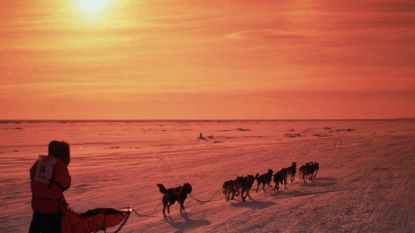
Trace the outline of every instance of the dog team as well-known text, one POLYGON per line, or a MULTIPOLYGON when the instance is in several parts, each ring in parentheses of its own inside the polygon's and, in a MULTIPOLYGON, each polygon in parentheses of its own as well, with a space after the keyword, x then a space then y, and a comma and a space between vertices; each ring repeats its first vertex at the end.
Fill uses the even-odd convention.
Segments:
POLYGON ((224 182, 223 186, 222 186, 226 201, 233 200, 235 196, 241 195, 242 202, 243 200, 244 202, 247 196, 252 200, 252 199, 249 195, 249 191, 252 187, 255 179, 257 183, 256 192, 258 192, 261 185, 264 192, 268 190, 271 186, 272 179, 275 182, 274 190, 278 190, 281 183, 286 188, 288 178, 290 178, 290 181, 293 182, 295 178, 296 173, 297 169, 294 161, 291 166, 286 168, 283 168, 274 174, 272 169, 268 169, 267 173, 260 174, 256 173, 255 178, 252 174, 245 177, 239 176, 234 180, 229 180, 224 182), (241 179, 249 180, 252 182, 240 182, 241 179))
MULTIPOLYGON (((247 197, 252 200, 250 192, 255 181, 257 182, 256 192, 258 192, 261 185, 262 185, 262 189, 265 193, 271 186, 272 179, 275 182, 274 191, 278 191, 281 184, 286 188, 288 178, 292 184, 294 182, 297 169, 297 165, 295 161, 289 167, 283 168, 274 174, 272 169, 268 169, 266 173, 261 174, 257 173, 256 175, 238 176, 237 179, 225 181, 222 186, 223 193, 226 201, 233 200, 237 196, 241 195, 241 199, 244 203, 247 197)), ((163 195, 162 199, 163 207, 163 216, 166 217, 165 211, 167 207, 168 215, 170 212, 170 206, 174 204, 177 201, 180 205, 180 212, 185 209, 184 203, 188 195, 190 195, 192 191, 192 186, 188 183, 183 184, 185 185, 167 189, 161 184, 157 184, 159 190, 163 195)), ((303 180, 306 184, 306 178, 311 181, 316 178, 319 167, 319 162, 308 162, 300 167, 298 170, 299 178, 303 180)))

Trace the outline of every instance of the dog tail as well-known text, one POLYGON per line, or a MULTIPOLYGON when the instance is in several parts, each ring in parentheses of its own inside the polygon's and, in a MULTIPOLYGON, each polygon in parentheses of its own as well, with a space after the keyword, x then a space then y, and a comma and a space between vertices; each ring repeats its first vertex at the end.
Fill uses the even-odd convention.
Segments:
POLYGON ((159 186, 159 191, 164 194, 165 192, 166 194, 167 190, 164 185, 160 184, 157 184, 158 188, 159 186))

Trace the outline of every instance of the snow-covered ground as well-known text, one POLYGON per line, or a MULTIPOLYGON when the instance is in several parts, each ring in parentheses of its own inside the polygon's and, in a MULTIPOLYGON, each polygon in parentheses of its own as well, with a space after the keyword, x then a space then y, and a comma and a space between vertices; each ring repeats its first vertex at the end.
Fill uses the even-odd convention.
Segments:
POLYGON ((73 179, 72 186, 65 194, 72 208, 80 212, 97 207, 110 207, 119 208, 132 205, 141 213, 151 217, 131 217, 122 232, 415 232, 415 120, 391 121, 149 121, 127 122, 40 122, 0 123, 0 232, 27 232, 31 216, 28 170, 39 154, 46 154, 48 141, 55 139, 65 140, 71 144, 72 161, 69 167, 73 179), (290 165, 295 160, 299 166, 310 161, 319 161, 320 170, 316 181, 305 184, 298 179, 285 190, 251 193, 254 200, 243 203, 239 198, 226 203, 220 190, 223 182, 239 175, 263 173, 269 168, 276 170, 290 165), (170 218, 162 218, 161 196, 156 185, 161 183, 168 187, 174 187, 189 181, 193 187, 193 195, 201 200, 213 199, 214 201, 201 205, 190 198, 185 202, 186 214, 180 215, 178 205, 172 206, 170 218), (206 137, 213 136, 207 140, 197 140, 200 132, 206 137))

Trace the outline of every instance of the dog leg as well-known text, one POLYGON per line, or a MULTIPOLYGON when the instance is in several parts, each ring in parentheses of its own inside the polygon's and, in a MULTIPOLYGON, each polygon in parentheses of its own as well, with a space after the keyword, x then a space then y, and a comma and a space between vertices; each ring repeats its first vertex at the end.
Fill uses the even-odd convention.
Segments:
POLYGON ((165 203, 163 206, 163 216, 166 217, 165 211, 166 207, 165 203))
POLYGON ((167 207, 167 211, 170 216, 170 206, 173 204, 168 204, 167 207))
POLYGON ((247 195, 251 201, 252 200, 253 200, 251 196, 250 195, 249 191, 248 191, 247 195))
POLYGON ((186 209, 184 205, 185 200, 184 199, 182 203, 181 204, 181 205, 184 211, 186 209))
POLYGON ((249 192, 249 190, 244 190, 245 195, 241 197, 243 197, 243 201, 244 203, 249 192))

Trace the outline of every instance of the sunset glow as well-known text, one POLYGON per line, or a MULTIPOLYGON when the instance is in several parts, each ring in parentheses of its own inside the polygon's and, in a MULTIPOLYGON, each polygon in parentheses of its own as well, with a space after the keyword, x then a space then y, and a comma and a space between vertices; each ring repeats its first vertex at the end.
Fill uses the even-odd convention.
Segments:
POLYGON ((360 2, 319 0, 315 1, 168 1, 156 0, 131 1, 89 0, 59 1, 45 0, 40 3, 33 1, 5 1, 0 4, 0 57, 0 106, 3 118, 26 118, 149 119, 179 119, 315 118, 370 118, 415 117, 415 86, 415 15, 412 0, 389 1, 385 0, 360 2))
POLYGON ((83 11, 89 14, 95 14, 101 12, 106 9, 109 5, 111 0, 75 0, 77 6, 83 11))

